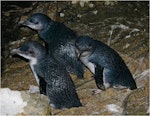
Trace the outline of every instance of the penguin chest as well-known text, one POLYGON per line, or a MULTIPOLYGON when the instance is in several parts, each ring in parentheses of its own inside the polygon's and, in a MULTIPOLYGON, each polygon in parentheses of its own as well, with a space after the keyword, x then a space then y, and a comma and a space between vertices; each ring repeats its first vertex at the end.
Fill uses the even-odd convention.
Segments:
POLYGON ((95 65, 89 61, 88 57, 90 56, 86 56, 84 57, 80 57, 80 59, 85 66, 94 74, 95 74, 95 65))
POLYGON ((34 76, 38 85, 39 85, 39 79, 34 67, 34 65, 30 63, 30 66, 34 76))

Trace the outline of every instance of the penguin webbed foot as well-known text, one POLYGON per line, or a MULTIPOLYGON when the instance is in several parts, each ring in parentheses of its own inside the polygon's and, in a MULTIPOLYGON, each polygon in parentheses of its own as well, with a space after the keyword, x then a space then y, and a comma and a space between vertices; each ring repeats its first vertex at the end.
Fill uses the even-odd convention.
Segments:
POLYGON ((43 78, 38 75, 39 81, 39 88, 40 94, 48 95, 46 93, 46 84, 47 84, 43 78))
POLYGON ((105 86, 102 84, 98 84, 97 82, 97 87, 101 90, 105 91, 105 86))
POLYGON ((95 89, 93 90, 92 91, 92 95, 94 95, 98 94, 103 90, 99 89, 95 89))
POLYGON ((133 87, 128 88, 131 90, 137 89, 137 86, 133 86, 133 87))
POLYGON ((94 89, 92 92, 93 96, 95 94, 101 93, 99 92, 104 91, 106 90, 104 85, 102 84, 100 84, 96 83, 96 84, 98 88, 99 89, 94 89))

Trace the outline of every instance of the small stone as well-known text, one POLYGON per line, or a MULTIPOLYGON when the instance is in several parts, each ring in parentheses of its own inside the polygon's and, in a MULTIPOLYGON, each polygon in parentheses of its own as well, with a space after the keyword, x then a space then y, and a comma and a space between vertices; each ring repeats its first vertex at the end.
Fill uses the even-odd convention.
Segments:
POLYGON ((60 13, 60 17, 64 17, 66 15, 64 13, 60 13))
POLYGON ((80 1, 80 6, 83 7, 84 7, 85 3, 84 1, 80 1))
POLYGON ((99 13, 98 12, 97 10, 92 12, 95 14, 99 13))
POLYGON ((91 8, 95 7, 94 6, 94 4, 90 3, 89 6, 91 8))
POLYGON ((81 18, 83 16, 81 14, 77 14, 77 17, 81 18))

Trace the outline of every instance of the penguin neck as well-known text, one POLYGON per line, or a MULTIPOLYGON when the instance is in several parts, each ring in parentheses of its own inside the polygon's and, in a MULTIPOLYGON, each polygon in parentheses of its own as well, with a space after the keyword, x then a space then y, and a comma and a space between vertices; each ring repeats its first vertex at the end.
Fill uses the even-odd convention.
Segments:
POLYGON ((33 66, 37 64, 38 60, 37 58, 34 58, 30 59, 30 67, 32 65, 33 66))
POLYGON ((54 23, 53 22, 49 22, 46 27, 42 30, 38 31, 39 35, 45 42, 49 43, 50 40, 53 39, 52 37, 53 33, 53 30, 52 32, 54 25, 53 27, 54 23), (49 39, 50 37, 51 39, 49 39))
POLYGON ((46 51, 41 51, 43 52, 39 52, 41 53, 37 56, 39 57, 30 58, 30 59, 29 62, 30 60, 30 65, 32 65, 33 66, 38 64, 45 59, 48 55, 46 51))
POLYGON ((35 58, 33 59, 31 59, 30 62, 30 67, 32 71, 36 81, 39 86, 39 79, 34 67, 37 63, 39 61, 35 58))
POLYGON ((85 51, 81 52, 80 57, 81 58, 88 57, 93 53, 94 49, 87 51, 85 51))
POLYGON ((40 81, 39 83, 39 80, 38 76, 40 73, 38 70, 39 65, 42 63, 43 63, 43 62, 47 56, 45 54, 45 56, 38 58, 30 59, 30 67, 32 71, 36 81, 39 86, 40 81))
POLYGON ((46 43, 51 44, 52 42, 52 45, 58 42, 60 43, 64 43, 64 39, 61 38, 65 38, 65 41, 69 41, 68 40, 70 41, 70 37, 71 39, 75 39, 77 35, 76 34, 76 33, 71 30, 63 24, 58 22, 49 22, 48 26, 43 30, 39 32, 38 32, 40 36, 46 43))

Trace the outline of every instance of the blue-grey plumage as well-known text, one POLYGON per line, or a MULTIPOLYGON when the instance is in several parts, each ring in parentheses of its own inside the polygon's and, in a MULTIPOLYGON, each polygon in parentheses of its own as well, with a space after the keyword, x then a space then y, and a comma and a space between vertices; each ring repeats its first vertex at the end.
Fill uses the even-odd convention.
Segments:
POLYGON ((62 23, 61 23, 54 21, 47 16, 43 14, 39 13, 37 13, 32 15, 25 21, 21 21, 20 20, 19 25, 26 26, 32 29, 37 31, 41 39, 43 39, 46 43, 46 47, 48 47, 49 53, 50 54, 51 54, 65 67, 68 72, 72 73, 77 75, 77 76, 82 78, 83 76, 84 71, 82 63, 77 59, 75 51, 75 41, 78 36, 77 35, 74 31, 67 27, 62 23))
POLYGON ((30 61, 30 65, 32 68, 32 70, 37 77, 42 77, 40 78, 44 79, 46 86, 46 93, 50 100, 50 105, 55 108, 58 109, 65 108, 78 107, 83 105, 81 103, 76 92, 74 84, 69 74, 60 64, 53 56, 47 54, 46 50, 45 49, 42 45, 37 42, 33 41, 29 41, 29 42, 24 43, 20 48, 12 50, 11 53, 20 55, 21 56, 29 60, 30 61))
POLYGON ((79 39, 76 40, 76 51, 80 60, 87 66, 94 75, 96 83, 98 87, 99 88, 103 90, 110 87, 119 88, 128 88, 132 90, 137 88, 135 81, 133 78, 131 73, 123 60, 116 51, 111 48, 105 44, 99 41, 93 39, 88 36, 80 36, 79 39))

